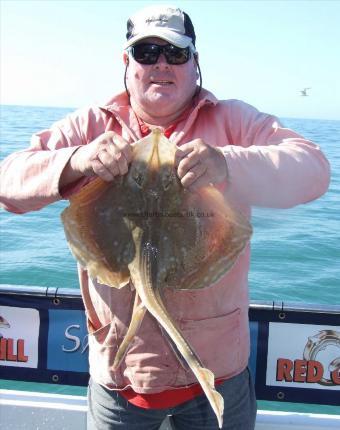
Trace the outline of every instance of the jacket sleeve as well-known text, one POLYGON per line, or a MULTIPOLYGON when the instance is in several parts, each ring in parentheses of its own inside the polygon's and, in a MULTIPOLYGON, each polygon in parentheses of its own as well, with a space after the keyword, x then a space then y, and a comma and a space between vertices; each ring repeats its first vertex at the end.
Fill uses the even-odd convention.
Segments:
POLYGON ((42 131, 32 136, 30 148, 16 152, 8 156, 2 163, 0 169, 0 203, 7 210, 16 213, 23 213, 39 209, 62 198, 59 188, 59 182, 61 174, 73 153, 82 145, 86 143, 85 138, 81 131, 81 119, 75 114, 71 114, 63 120, 56 123, 50 129, 42 131))
POLYGON ((244 203, 248 205, 277 208, 287 208, 316 199, 327 191, 330 179, 330 165, 318 146, 292 130, 282 127, 277 118, 260 112, 243 102, 235 101, 228 116, 228 134, 231 138, 233 144, 222 148, 228 166, 229 176, 229 192, 244 203))

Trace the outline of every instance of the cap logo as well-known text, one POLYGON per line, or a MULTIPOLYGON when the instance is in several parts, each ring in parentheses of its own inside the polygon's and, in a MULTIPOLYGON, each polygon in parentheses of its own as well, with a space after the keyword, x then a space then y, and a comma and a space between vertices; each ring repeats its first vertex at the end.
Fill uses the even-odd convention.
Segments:
POLYGON ((164 16, 160 16, 162 17, 154 17, 146 19, 146 23, 151 24, 149 23, 155 22, 166 23, 168 22, 168 18, 164 16))

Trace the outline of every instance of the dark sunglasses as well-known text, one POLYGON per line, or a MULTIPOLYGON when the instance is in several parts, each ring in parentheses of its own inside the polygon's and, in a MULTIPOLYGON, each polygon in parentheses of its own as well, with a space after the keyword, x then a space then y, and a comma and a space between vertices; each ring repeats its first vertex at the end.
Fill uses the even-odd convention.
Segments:
POLYGON ((161 54, 165 54, 164 55, 168 64, 175 65, 180 65, 186 63, 190 59, 191 55, 191 51, 189 47, 185 48, 180 48, 175 46, 171 44, 164 45, 160 45, 149 43, 143 43, 132 46, 130 49, 132 56, 138 63, 147 65, 156 64, 161 54))

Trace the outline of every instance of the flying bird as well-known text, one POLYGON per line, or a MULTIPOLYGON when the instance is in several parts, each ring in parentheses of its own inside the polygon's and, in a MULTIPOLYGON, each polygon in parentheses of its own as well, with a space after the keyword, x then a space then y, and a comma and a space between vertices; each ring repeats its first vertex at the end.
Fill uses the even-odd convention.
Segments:
POLYGON ((305 88, 302 90, 300 90, 301 96, 309 96, 309 94, 307 94, 307 90, 309 90, 312 88, 305 88))

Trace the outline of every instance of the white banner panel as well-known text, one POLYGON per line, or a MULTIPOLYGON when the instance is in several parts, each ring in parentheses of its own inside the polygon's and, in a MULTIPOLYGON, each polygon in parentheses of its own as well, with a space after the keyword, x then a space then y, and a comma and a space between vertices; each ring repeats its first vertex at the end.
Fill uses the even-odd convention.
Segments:
POLYGON ((266 377, 266 385, 270 386, 293 387, 300 388, 331 389, 340 391, 340 327, 332 326, 269 322, 269 328, 267 370, 266 377))
POLYGON ((0 366, 5 366, 38 368, 38 348, 40 321, 39 313, 38 309, 0 306, 0 366))

